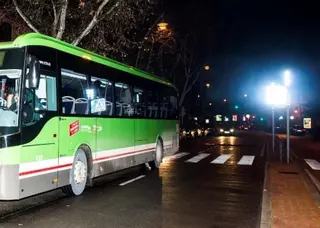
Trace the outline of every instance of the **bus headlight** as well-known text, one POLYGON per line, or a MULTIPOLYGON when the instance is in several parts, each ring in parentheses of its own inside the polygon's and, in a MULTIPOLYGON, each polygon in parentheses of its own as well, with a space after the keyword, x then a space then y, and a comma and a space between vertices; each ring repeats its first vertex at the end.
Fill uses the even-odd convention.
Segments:
POLYGON ((224 132, 224 130, 222 129, 220 129, 220 132, 224 132))
POLYGON ((230 132, 234 132, 234 129, 230 129, 230 132))

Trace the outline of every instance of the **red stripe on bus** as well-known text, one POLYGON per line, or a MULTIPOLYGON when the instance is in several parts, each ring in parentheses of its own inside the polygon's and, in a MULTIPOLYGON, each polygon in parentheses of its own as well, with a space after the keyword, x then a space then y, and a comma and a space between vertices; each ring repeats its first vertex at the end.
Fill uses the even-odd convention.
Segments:
POLYGON ((61 165, 49 167, 35 170, 32 170, 24 172, 19 173, 19 176, 22 176, 36 173, 41 172, 49 171, 52 170, 60 168, 69 167, 67 166, 72 166, 72 163, 67 164, 61 165))
MULTIPOLYGON (((63 168, 70 166, 72 166, 72 163, 67 164, 61 165, 49 167, 35 170, 32 170, 24 172, 19 173, 19 176, 29 175, 32 174, 42 172, 48 171, 56 169, 63 168)), ((156 147, 152 148, 140 150, 129 152, 124 153, 115 155, 107 156, 95 159, 93 160, 96 161, 103 160, 105 159, 119 157, 125 155, 127 155, 141 152, 156 149, 154 148, 156 147)))

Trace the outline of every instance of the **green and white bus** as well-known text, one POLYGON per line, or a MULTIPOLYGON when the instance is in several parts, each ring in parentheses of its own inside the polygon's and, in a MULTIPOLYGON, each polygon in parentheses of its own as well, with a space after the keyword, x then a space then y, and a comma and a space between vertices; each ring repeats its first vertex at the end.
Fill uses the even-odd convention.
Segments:
POLYGON ((159 167, 163 157, 171 155, 179 149, 179 128, 177 98, 177 90, 172 84, 160 78, 53 38, 36 33, 30 33, 18 37, 12 42, 0 43, 0 81, 1 85, 0 106, 0 200, 15 200, 59 188, 69 195, 80 195, 87 185, 91 185, 93 178, 134 166, 148 164, 155 168, 159 167))

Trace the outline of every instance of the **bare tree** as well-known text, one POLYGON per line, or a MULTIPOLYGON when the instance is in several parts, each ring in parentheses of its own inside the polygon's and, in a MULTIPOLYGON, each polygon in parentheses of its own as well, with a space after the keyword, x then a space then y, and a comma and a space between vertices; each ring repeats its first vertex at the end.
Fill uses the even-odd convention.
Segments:
POLYGON ((0 16, 7 18, 13 24, 22 27, 26 27, 23 31, 30 31, 38 32, 49 35, 86 48, 104 55, 115 56, 122 58, 127 57, 129 51, 138 47, 141 41, 137 40, 138 35, 136 27, 142 26, 149 21, 149 18, 153 16, 153 11, 157 3, 156 1, 146 0, 98 0, 94 1, 80 0, 3 0, 0 4, 0 16))
MULTIPOLYGON (((179 108, 180 107, 182 107, 184 103, 186 95, 188 94, 198 79, 200 74, 200 65, 198 61, 198 58, 195 46, 189 45, 190 44, 189 40, 189 36, 187 36, 183 42, 182 47, 177 57, 177 62, 174 67, 173 70, 174 70, 178 67, 180 61, 180 67, 183 71, 184 75, 183 79, 180 79, 182 88, 180 92, 179 108)), ((179 87, 179 85, 177 85, 178 81, 175 74, 174 78, 174 82, 175 80, 177 86, 179 87)))

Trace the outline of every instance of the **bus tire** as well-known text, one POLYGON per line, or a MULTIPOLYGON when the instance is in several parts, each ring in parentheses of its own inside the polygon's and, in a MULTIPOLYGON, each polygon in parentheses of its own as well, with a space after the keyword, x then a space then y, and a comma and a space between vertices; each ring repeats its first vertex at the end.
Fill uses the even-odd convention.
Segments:
POLYGON ((151 162, 150 166, 151 166, 152 169, 158 169, 160 166, 162 162, 163 156, 163 145, 160 139, 158 139, 157 142, 156 149, 155 160, 151 162))
POLYGON ((69 174, 70 176, 69 178, 70 184, 66 186, 62 187, 62 191, 66 194, 70 196, 76 196, 82 194, 85 189, 87 183, 88 167, 88 163, 86 154, 84 150, 80 148, 79 148, 75 154, 73 164, 69 174))

